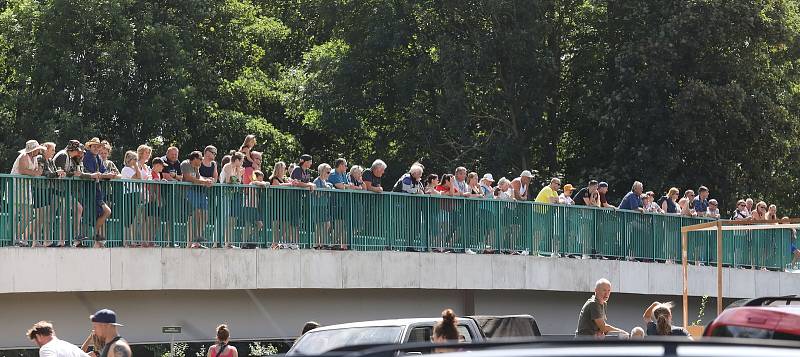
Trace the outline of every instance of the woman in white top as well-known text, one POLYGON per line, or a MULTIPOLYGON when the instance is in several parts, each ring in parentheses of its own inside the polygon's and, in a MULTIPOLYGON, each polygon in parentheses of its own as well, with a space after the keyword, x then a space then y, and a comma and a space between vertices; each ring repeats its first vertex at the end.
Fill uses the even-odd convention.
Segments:
POLYGON ((499 192, 496 198, 502 200, 507 200, 511 201, 515 199, 513 197, 513 192, 511 189, 511 182, 507 178, 503 177, 498 182, 498 186, 499 192))
MULTIPOLYGON (((124 227, 126 227, 122 240, 124 247, 137 247, 141 245, 140 242, 135 241, 136 233, 136 227, 140 225, 137 219, 141 215, 139 211, 142 206, 142 188, 140 183, 127 182, 123 184, 124 190, 122 205, 122 210, 123 214, 122 221, 124 227)), ((140 166, 137 152, 131 151, 126 151, 124 158, 124 166, 121 172, 122 179, 131 180, 143 180, 143 173, 140 166)))
MULTIPOLYGON (((31 233, 32 227, 30 223, 33 218, 33 194, 30 180, 17 179, 13 179, 14 185, 17 189, 13 196, 9 201, 13 203, 13 209, 17 212, 12 216, 21 218, 16 225, 14 234, 20 236, 15 245, 23 247, 29 246, 28 240, 31 233)), ((26 142, 25 148, 19 151, 19 155, 12 166, 11 175, 38 176, 42 176, 42 168, 38 167, 35 158, 44 148, 35 140, 30 140, 26 142)))
POLYGON ((243 167, 244 154, 240 152, 236 152, 231 157, 231 161, 225 164, 222 169, 219 178, 221 183, 234 184, 241 184, 243 181, 244 170, 243 167))
MULTIPOLYGON (((152 183, 143 183, 141 193, 142 194, 141 217, 142 224, 141 247, 152 247, 156 246, 153 242, 158 225, 157 221, 160 220, 158 212, 148 212, 153 210, 148 208, 152 206, 149 204, 158 198, 151 194, 153 191, 152 183)), ((152 169, 148 164, 152 155, 152 148, 147 145, 140 145, 137 149, 137 168, 140 172, 141 180, 152 181, 153 177, 152 169)))

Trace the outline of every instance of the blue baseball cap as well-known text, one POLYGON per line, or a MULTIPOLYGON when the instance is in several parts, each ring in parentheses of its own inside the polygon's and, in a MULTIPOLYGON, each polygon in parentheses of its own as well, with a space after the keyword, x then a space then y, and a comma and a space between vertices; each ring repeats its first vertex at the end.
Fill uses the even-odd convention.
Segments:
POLYGON ((98 323, 105 323, 117 326, 124 326, 124 325, 117 323, 116 313, 112 310, 108 309, 101 309, 94 314, 90 316, 91 322, 98 323))

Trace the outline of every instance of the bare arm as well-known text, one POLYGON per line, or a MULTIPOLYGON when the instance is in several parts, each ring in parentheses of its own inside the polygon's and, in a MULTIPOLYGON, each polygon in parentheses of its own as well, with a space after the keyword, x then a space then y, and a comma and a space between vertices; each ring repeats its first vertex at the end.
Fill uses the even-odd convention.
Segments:
POLYGON ((383 190, 381 186, 373 186, 371 182, 366 180, 364 182, 365 188, 366 190, 377 193, 383 192, 383 190))
POLYGON ((601 318, 599 318, 594 320, 594 321, 598 328, 603 334, 607 334, 611 332, 616 332, 627 335, 627 332, 623 330, 608 324, 601 318))
POLYGON ((88 352, 88 350, 90 343, 93 344, 94 330, 92 330, 83 343, 81 347, 81 350, 85 352, 88 352))
POLYGON ((126 345, 116 342, 112 349, 113 357, 131 357, 131 351, 129 347, 126 345))
MULTIPOLYGON (((29 169, 26 167, 30 166, 26 163, 20 163, 20 165, 18 169, 20 173, 20 174, 30 176, 41 176, 42 172, 42 168, 38 165, 37 164, 35 169, 29 169)), ((24 159, 30 162, 31 160, 30 156, 26 155, 25 154, 24 159)))
POLYGON ((643 319, 645 323, 653 321, 653 311, 659 304, 659 302, 655 301, 657 302, 654 302, 647 308, 643 314, 643 319))

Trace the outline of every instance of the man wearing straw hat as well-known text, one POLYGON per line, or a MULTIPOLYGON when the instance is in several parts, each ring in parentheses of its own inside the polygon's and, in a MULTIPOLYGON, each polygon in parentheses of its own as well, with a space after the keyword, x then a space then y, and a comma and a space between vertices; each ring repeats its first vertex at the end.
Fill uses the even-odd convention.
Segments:
MULTIPOLYGON (((28 239, 30 235, 31 227, 30 223, 32 219, 33 197, 30 180, 26 180, 22 178, 13 178, 17 191, 12 191, 10 200, 13 204, 13 209, 16 211, 13 217, 18 220, 15 229, 15 236, 19 233, 19 239, 15 242, 17 246, 24 247, 29 246, 28 239)), ((18 151, 19 155, 12 166, 11 175, 37 176, 41 176, 42 170, 37 164, 35 158, 44 148, 35 140, 28 140, 24 148, 18 151)))
POLYGON ((95 191, 96 221, 94 238, 96 242, 96 247, 102 246, 106 239, 105 222, 111 214, 111 210, 104 200, 105 194, 100 187, 99 180, 113 177, 113 175, 108 173, 106 168, 99 156, 99 152, 102 147, 101 141, 95 137, 88 141, 85 146, 88 150, 85 154, 83 160, 84 171, 93 179, 96 180, 95 185, 95 191))

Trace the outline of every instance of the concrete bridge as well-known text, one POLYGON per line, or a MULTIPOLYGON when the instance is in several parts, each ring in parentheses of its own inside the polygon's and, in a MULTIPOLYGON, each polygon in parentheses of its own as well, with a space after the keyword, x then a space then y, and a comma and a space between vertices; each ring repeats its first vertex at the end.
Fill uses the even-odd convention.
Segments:
MULTIPOLYGON (((614 284, 609 310, 610 322, 628 329, 641 324, 641 313, 652 300, 671 300, 679 303, 681 290, 680 265, 591 259, 549 258, 526 256, 425 253, 292 250, 201 250, 166 248, 138 249, 88 249, 0 248, 0 301, 4 323, 0 325, 0 347, 31 347, 23 332, 37 320, 53 321, 61 337, 77 344, 83 340, 90 328, 87 316, 103 306, 115 309, 123 323, 122 334, 133 342, 166 341, 159 327, 170 325, 185 326, 179 340, 211 340, 217 323, 229 322, 236 338, 275 338, 296 336, 304 321, 314 320, 327 324, 382 318, 436 316, 445 306, 455 308, 459 314, 534 314, 544 334, 567 334, 574 331, 580 306, 591 293, 594 281, 604 276, 614 284)), ((800 275, 780 272, 724 268, 725 297, 729 299, 800 293, 800 275)), ((690 318, 697 313, 700 295, 716 295, 716 271, 714 267, 690 266, 690 318)), ((714 302, 709 300, 706 320, 713 318, 714 302)))

